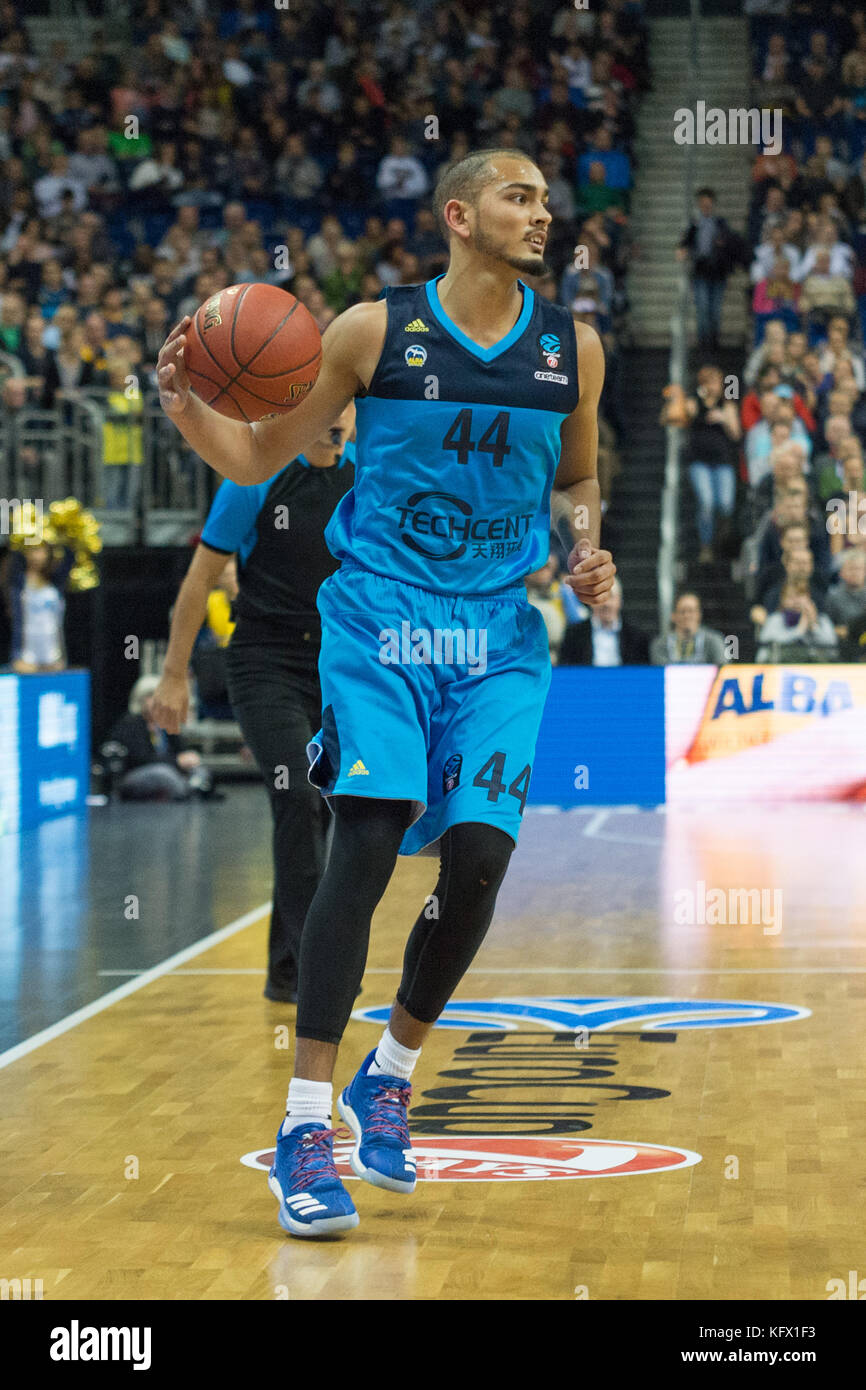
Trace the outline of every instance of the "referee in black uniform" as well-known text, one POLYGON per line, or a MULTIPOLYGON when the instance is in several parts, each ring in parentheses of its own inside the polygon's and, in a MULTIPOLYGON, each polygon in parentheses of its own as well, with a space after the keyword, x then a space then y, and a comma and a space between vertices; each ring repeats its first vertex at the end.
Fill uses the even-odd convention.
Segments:
POLYGON ((298 955, 302 928, 324 867, 329 814, 322 796, 308 783, 306 746, 321 725, 321 698, 317 666, 321 637, 316 598, 321 582, 339 566, 324 544, 324 530, 338 502, 354 481, 354 404, 349 404, 326 434, 269 480, 246 488, 225 479, 217 492, 172 614, 170 638, 160 683, 154 695, 154 718, 169 733, 177 733, 188 717, 188 667, 195 639, 205 617, 208 597, 229 555, 237 555, 239 594, 234 606, 236 626, 226 650, 228 688, 232 708, 260 768, 270 800, 273 822, 274 884, 265 997, 279 1002, 296 1003, 298 955))

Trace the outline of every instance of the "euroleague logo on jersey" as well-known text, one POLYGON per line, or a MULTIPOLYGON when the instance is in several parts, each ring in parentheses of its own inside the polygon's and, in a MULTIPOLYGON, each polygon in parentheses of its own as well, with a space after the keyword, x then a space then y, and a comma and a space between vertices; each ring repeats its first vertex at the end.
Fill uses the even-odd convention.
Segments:
MULTIPOLYGON (((562 349, 560 340, 557 335, 549 333, 539 335, 538 344, 542 360, 549 369, 555 369, 559 367, 562 349)), ((561 384, 568 384, 568 377, 554 370, 534 371, 535 380, 555 382, 561 384)))
POLYGON ((542 359, 549 368, 558 368, 561 354, 561 342, 558 336, 548 333, 540 334, 538 341, 542 359))
MULTIPOLYGON (((432 1181, 539 1181, 602 1177, 616 1177, 673 1170, 693 1166, 702 1160, 700 1154, 681 1148, 632 1142, 585 1139, 556 1139, 525 1136, 452 1136, 433 1136, 413 1141, 412 1151, 417 1161, 417 1177, 419 1182, 432 1181)), ((354 1140, 337 1140, 334 1145, 335 1166, 342 1181, 356 1179, 349 1162, 354 1140)), ((270 1148, 242 1155, 241 1164, 267 1172, 274 1160, 274 1149, 270 1148)))
POLYGON ((446 759, 443 769, 443 796, 456 788, 459 784, 463 758, 460 753, 454 753, 446 759))

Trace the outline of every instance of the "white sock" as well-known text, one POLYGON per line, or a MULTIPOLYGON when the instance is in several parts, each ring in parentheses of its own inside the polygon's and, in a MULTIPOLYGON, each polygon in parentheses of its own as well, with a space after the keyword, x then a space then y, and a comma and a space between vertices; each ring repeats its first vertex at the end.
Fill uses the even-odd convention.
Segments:
POLYGON ((400 1044, 391 1033, 390 1028, 386 1028, 378 1047, 373 1061, 368 1070, 368 1075, 386 1074, 409 1080, 421 1053, 421 1049, 411 1050, 400 1044))
POLYGON ((288 1134, 297 1125, 314 1122, 330 1125, 332 1108, 332 1083, 319 1082, 293 1077, 290 1082, 286 1108, 286 1118, 282 1127, 282 1135, 288 1134))

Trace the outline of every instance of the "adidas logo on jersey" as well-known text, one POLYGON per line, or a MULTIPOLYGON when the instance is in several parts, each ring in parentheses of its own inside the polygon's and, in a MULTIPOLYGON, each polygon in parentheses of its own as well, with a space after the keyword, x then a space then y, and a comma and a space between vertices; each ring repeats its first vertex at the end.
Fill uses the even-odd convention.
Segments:
POLYGON ((430 331, 427 325, 423 321, 417 318, 408 323, 404 328, 404 332, 426 332, 430 331))
POLYGON ((347 775, 350 777, 357 775, 369 775, 368 771, 364 765, 362 760, 358 759, 349 770, 347 775))

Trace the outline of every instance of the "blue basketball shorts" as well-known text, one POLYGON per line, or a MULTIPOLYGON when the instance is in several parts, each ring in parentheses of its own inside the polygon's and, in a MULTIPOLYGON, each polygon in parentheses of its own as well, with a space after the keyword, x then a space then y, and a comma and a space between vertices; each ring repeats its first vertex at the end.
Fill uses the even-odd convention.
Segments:
POLYGON ((322 728, 307 747, 310 780, 328 799, 341 794, 412 802, 412 819, 401 844, 400 854, 433 853, 443 831, 460 822, 485 822, 499 827, 516 842, 527 795, 539 726, 551 678, 546 628, 541 613, 528 602, 523 583, 492 595, 445 595, 376 574, 346 561, 321 585, 317 599, 323 627, 319 669, 322 694, 322 728))

